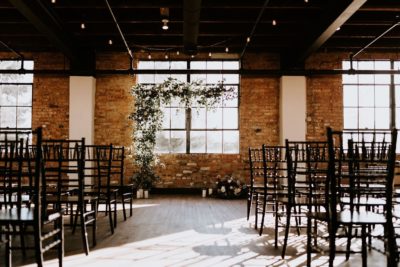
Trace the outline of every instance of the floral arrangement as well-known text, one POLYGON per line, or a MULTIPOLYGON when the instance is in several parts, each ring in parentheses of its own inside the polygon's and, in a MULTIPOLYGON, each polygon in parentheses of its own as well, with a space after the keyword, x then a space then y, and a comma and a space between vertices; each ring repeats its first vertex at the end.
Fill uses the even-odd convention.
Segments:
POLYGON ((131 93, 135 99, 134 110, 129 118, 134 121, 133 140, 133 156, 135 163, 138 167, 140 171, 132 178, 138 187, 151 187, 152 183, 159 178, 154 171, 154 167, 158 162, 158 158, 154 151, 156 143, 156 135, 162 128, 163 113, 161 109, 162 105, 170 105, 172 100, 178 100, 182 106, 189 108, 194 105, 199 106, 211 107, 220 102, 222 98, 228 99, 236 96, 232 88, 226 88, 222 82, 215 85, 205 85, 200 81, 194 81, 189 83, 180 81, 176 79, 170 78, 161 83, 153 85, 137 84, 132 88, 131 93))
POLYGON ((238 179, 233 179, 235 178, 230 176, 226 176, 221 180, 220 176, 217 177, 216 188, 217 196, 223 198, 239 198, 246 197, 247 195, 247 186, 238 179))

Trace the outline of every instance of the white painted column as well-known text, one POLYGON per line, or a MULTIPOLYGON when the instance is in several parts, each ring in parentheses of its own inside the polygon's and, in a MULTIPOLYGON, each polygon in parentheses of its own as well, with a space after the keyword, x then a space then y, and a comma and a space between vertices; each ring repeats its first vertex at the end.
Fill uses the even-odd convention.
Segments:
POLYGON ((304 141, 306 137, 306 76, 282 76, 280 86, 280 142, 283 146, 285 143, 285 139, 289 139, 291 141, 304 141))
POLYGON ((69 93, 70 93, 69 100, 69 139, 80 139, 85 136, 85 141, 86 145, 90 145, 94 143, 94 124, 95 98, 96 80, 94 77, 82 76, 70 76, 69 93))

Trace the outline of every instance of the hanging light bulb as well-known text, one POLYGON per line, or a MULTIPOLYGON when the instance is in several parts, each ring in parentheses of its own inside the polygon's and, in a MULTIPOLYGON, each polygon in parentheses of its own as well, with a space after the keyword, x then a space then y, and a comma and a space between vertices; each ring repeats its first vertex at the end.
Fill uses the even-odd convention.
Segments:
POLYGON ((167 53, 166 55, 165 53, 165 59, 168 59, 169 58, 167 53))
POLYGON ((81 23, 81 29, 85 29, 86 28, 85 23, 81 23))
POLYGON ((113 43, 112 39, 109 39, 108 44, 110 45, 114 44, 113 43))
POLYGON ((168 30, 169 28, 168 24, 169 20, 167 19, 162 19, 162 24, 163 22, 162 29, 164 30, 168 30))
POLYGON ((249 38, 251 37, 247 37, 246 42, 249 43, 251 39, 249 38))
POLYGON ((191 55, 191 58, 194 58, 195 56, 196 55, 191 55))
POLYGON ((226 54, 227 53, 229 52, 229 48, 227 46, 225 49, 226 54))
POLYGON ((56 2, 56 0, 52 0, 51 3, 55 4, 56 2))
POLYGON ((272 25, 275 26, 277 25, 277 23, 275 19, 273 20, 272 21, 272 25))
POLYGON ((308 0, 304 0, 305 3, 308 3, 308 0))
POLYGON ((179 51, 180 50, 176 51, 176 55, 178 55, 179 57, 180 53, 179 51))
POLYGON ((151 53, 148 53, 148 59, 149 59, 153 58, 151 57, 151 53))
POLYGON ((210 51, 208 55, 210 57, 212 57, 212 53, 210 51))

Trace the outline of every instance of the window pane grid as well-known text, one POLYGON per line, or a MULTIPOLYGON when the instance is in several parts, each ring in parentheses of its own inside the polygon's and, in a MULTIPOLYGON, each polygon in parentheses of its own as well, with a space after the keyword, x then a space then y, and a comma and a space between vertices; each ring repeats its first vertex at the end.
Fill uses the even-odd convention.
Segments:
MULTIPOLYGON (((234 98, 222 101, 215 105, 215 109, 210 110, 200 106, 194 106, 175 115, 175 110, 183 108, 179 106, 179 100, 163 107, 164 118, 163 125, 163 130, 157 136, 156 152, 161 153, 239 153, 239 148, 238 99, 234 98), (182 143, 187 143, 187 147, 183 148, 182 143)), ((182 81, 200 81, 205 85, 211 85, 223 81, 225 86, 232 88, 238 96, 239 84, 239 74, 211 74, 204 73, 200 74, 183 75, 165 74, 138 74, 138 82, 143 84, 152 85, 162 82, 169 77, 177 78, 182 81)), ((227 61, 181 61, 177 63, 173 61, 141 61, 138 65, 138 69, 168 69, 173 70, 172 66, 179 66, 175 69, 218 70, 239 70, 239 61, 229 60, 227 61)))
MULTIPOLYGON (((0 60, 0 128, 31 128, 32 112, 32 98, 33 78, 33 74, 11 74, 1 73, 1 70, 10 70, 12 69, 17 70, 21 68, 21 61, 17 60, 0 60)), ((33 61, 24 61, 24 69, 33 69, 33 61)))

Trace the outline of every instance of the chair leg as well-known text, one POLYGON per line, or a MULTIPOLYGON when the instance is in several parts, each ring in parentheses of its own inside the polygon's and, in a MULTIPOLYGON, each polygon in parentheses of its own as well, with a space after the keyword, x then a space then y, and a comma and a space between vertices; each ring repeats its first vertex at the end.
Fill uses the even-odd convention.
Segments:
POLYGON ((60 221, 59 224, 60 231, 59 236, 60 244, 58 246, 58 253, 59 267, 61 267, 63 266, 64 248, 64 228, 63 217, 61 216, 62 217, 58 220, 60 221))
POLYGON ((80 212, 80 216, 81 230, 81 234, 83 246, 86 255, 90 254, 89 253, 89 247, 88 240, 87 227, 85 221, 85 219, 83 207, 82 207, 78 209, 80 212))
MULTIPOLYGON (((7 267, 11 267, 12 265, 12 249, 11 251, 12 243, 11 234, 7 233, 5 237, 6 239, 6 243, 5 254, 6 252, 5 259, 5 264, 7 267)), ((10 229, 7 229, 8 232, 10 229)))
POLYGON ((336 249, 335 239, 336 235, 336 230, 337 232, 336 226, 331 225, 329 229, 329 267, 333 267, 333 265, 335 257, 336 249))
POLYGON ((106 205, 106 211, 108 210, 109 223, 110 225, 111 234, 114 234, 114 225, 112 217, 111 208, 111 204, 109 199, 108 198, 106 205))
POLYGON ((362 234, 361 232, 362 240, 362 265, 363 267, 367 267, 367 250, 366 229, 367 225, 363 224, 362 227, 362 234))
POLYGON ((275 248, 279 247, 278 246, 278 237, 279 233, 278 228, 279 221, 278 214, 279 210, 278 212, 278 204, 276 201, 275 206, 275 248))
POLYGON ((311 232, 312 228, 311 226, 312 222, 310 217, 308 215, 307 222, 307 267, 310 267, 311 265, 311 249, 312 251, 311 242, 311 232))
POLYGON ((114 203, 114 214, 113 212, 114 216, 114 228, 118 227, 117 226, 117 210, 118 212, 117 207, 117 196, 115 196, 114 203))
POLYGON ((250 214, 253 198, 253 190, 250 189, 248 194, 247 203, 247 220, 249 220, 250 214))
POLYGON ((26 257, 26 253, 25 238, 24 239, 25 233, 25 225, 21 225, 20 228, 20 239, 22 251, 22 254, 24 258, 26 257))
POLYGON ((43 267, 43 260, 44 262, 43 255, 43 251, 41 237, 41 232, 39 231, 35 231, 34 237, 35 251, 36 262, 38 266, 39 267, 43 267))
POLYGON ((132 217, 133 213, 133 193, 130 197, 130 217, 132 217))
POLYGON ((127 219, 126 213, 125 202, 124 194, 122 192, 121 194, 121 198, 123 210, 123 213, 124 221, 128 220, 127 219))
POLYGON ((290 228, 291 210, 292 208, 289 204, 287 207, 287 220, 285 228, 285 232, 284 243, 283 245, 281 257, 284 259, 286 251, 287 244, 288 238, 290 228))
POLYGON ((263 232, 265 216, 266 214, 266 209, 267 195, 265 194, 263 198, 263 203, 261 219, 261 223, 259 231, 259 235, 261 236, 263 232))
MULTIPOLYGON (((346 261, 348 261, 350 256, 351 243, 352 235, 352 224, 350 224, 348 228, 348 231, 347 236, 348 234, 346 249, 346 261)), ((362 238, 364 238, 363 236, 362 238)))
POLYGON ((256 201, 255 206, 255 228, 257 231, 258 227, 258 193, 255 193, 255 197, 256 201))

